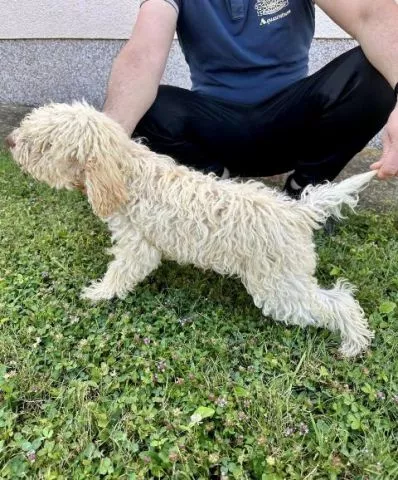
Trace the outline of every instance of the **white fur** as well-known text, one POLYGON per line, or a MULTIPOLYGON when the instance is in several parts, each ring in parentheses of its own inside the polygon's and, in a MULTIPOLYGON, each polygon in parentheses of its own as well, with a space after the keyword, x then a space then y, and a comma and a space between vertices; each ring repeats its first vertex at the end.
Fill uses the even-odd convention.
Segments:
POLYGON ((85 103, 74 103, 73 105, 53 104, 37 109, 27 117, 12 135, 16 145, 12 152, 16 161, 36 178, 58 188, 78 186, 85 189, 94 211, 106 221, 112 234, 113 246, 110 251, 114 256, 103 279, 95 282, 83 291, 83 298, 95 301, 123 297, 157 267, 163 258, 240 278, 257 307, 267 316, 288 324, 321 327, 340 332, 342 338, 341 353, 347 356, 355 356, 368 347, 373 334, 369 329, 362 309, 353 296, 352 287, 341 279, 331 291, 320 288, 315 277, 316 259, 313 230, 320 227, 331 214, 340 219, 343 205, 355 208, 359 193, 376 173, 370 172, 355 176, 336 184, 330 183, 306 189, 298 202, 256 181, 219 180, 213 175, 205 175, 176 163, 169 157, 153 153, 145 146, 130 139, 118 124, 85 103))

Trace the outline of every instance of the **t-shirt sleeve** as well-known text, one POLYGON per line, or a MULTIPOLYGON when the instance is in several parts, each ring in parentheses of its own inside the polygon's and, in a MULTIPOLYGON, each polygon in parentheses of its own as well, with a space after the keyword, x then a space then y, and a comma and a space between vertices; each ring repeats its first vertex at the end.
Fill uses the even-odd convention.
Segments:
MULTIPOLYGON (((181 5, 182 0, 163 0, 168 3, 175 8, 175 9, 179 14, 179 10, 181 5)), ((146 2, 151 0, 140 0, 140 6, 146 2)))

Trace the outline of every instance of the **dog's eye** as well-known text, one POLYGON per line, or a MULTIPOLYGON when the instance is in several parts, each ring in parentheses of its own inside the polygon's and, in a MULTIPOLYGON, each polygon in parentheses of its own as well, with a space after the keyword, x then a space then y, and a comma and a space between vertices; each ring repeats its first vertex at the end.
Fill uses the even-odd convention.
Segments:
POLYGON ((44 144, 43 145, 41 149, 41 153, 42 153, 48 150, 52 147, 52 144, 49 142, 48 142, 44 144))

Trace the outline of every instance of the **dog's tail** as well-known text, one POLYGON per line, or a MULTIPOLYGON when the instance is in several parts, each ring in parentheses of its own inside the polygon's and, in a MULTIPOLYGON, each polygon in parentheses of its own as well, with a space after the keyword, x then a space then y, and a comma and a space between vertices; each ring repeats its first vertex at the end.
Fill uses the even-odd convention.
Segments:
POLYGON ((315 186, 311 185, 305 188, 299 201, 297 206, 317 224, 322 225, 325 223, 328 217, 332 216, 338 219, 343 218, 342 209, 345 204, 353 211, 359 200, 359 194, 368 184, 372 178, 376 175, 377 171, 372 171, 361 174, 355 175, 338 183, 327 183, 315 186))

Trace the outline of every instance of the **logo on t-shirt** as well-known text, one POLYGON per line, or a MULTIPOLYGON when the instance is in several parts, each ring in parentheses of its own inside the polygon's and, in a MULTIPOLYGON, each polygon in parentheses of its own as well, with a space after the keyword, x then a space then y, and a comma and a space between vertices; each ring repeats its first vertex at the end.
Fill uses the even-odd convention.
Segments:
POLYGON ((260 26, 268 25, 292 14, 290 9, 281 13, 277 15, 272 15, 282 10, 289 5, 289 0, 257 0, 255 4, 255 8, 259 17, 262 17, 260 22, 260 26), (263 18, 267 16, 269 18, 263 18))
POLYGON ((287 6, 288 6, 289 2, 288 0, 257 0, 255 5, 255 9, 257 10, 258 15, 262 17, 263 16, 270 15, 280 11, 281 10, 287 6))

